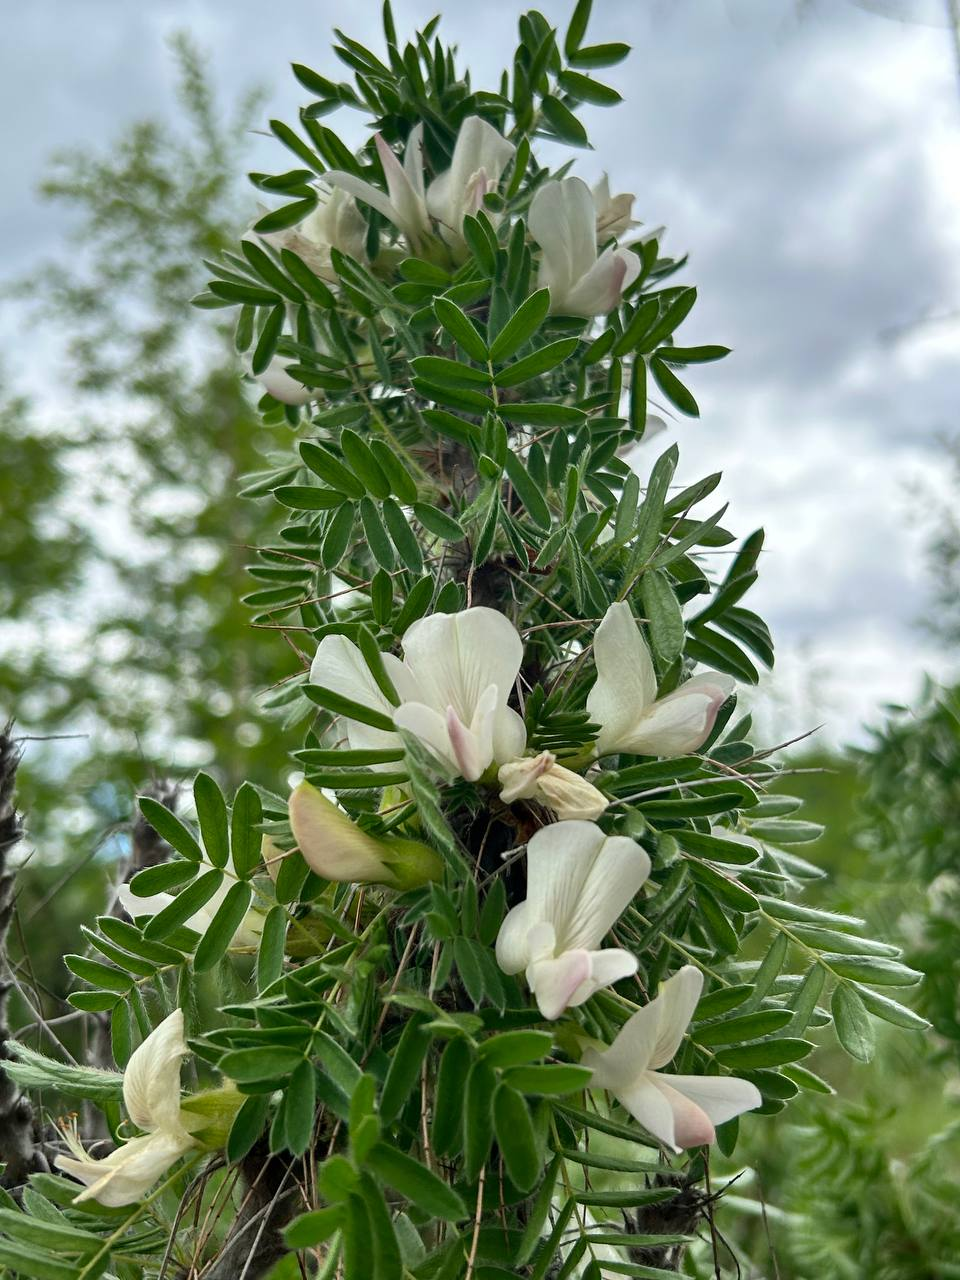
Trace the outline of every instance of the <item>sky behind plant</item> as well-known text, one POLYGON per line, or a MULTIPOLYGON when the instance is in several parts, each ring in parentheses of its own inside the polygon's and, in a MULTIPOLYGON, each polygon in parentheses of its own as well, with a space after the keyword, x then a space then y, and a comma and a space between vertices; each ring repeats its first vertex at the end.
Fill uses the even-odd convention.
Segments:
MULTIPOLYGON (((951 662, 915 628, 929 589, 922 554, 925 529, 917 486, 944 490, 945 459, 937 438, 957 430, 960 329, 960 92, 952 35, 945 27, 892 21, 838 0, 596 0, 592 38, 630 40, 636 53, 604 77, 625 95, 619 109, 587 108, 586 121, 597 150, 578 156, 577 172, 592 181, 608 170, 614 190, 633 190, 642 221, 668 227, 665 249, 692 255, 684 280, 699 286, 701 301, 683 332, 684 343, 721 342, 735 348, 727 362, 690 372, 703 418, 677 421, 656 445, 680 440, 682 481, 722 468, 729 526, 744 535, 762 522, 769 533, 753 604, 771 623, 780 655, 778 686, 790 708, 776 724, 800 732, 823 720, 832 741, 850 739, 883 702, 913 697, 923 670, 947 675, 951 662)), ((164 38, 185 28, 209 51, 215 84, 229 100, 258 82, 268 93, 263 117, 291 118, 305 95, 287 70, 292 59, 336 75, 327 37, 334 22, 379 49, 379 3, 348 6, 326 0, 290 0, 267 9, 254 0, 154 0, 146 6, 114 0, 38 0, 7 15, 0 57, 0 100, 7 178, 0 216, 0 278, 19 275, 45 258, 79 251, 66 243, 70 225, 59 209, 40 204, 34 192, 51 149, 110 142, 131 121, 173 113, 173 69, 164 38)), ((489 0, 481 6, 450 0, 443 23, 481 83, 492 84, 522 7, 517 0, 489 0)), ((57 378, 56 335, 23 326, 12 305, 0 319, 8 373, 52 417, 68 408, 57 378)), ((280 170, 288 156, 270 136, 252 136, 249 168, 280 170)), ((427 0, 394 0, 401 34, 433 16, 427 0)), ((361 117, 344 114, 333 118, 353 146, 363 140, 361 117)), ((548 0, 540 6, 550 20, 563 25, 571 5, 548 0)), ((937 7, 898 0, 899 11, 936 19, 937 7)))

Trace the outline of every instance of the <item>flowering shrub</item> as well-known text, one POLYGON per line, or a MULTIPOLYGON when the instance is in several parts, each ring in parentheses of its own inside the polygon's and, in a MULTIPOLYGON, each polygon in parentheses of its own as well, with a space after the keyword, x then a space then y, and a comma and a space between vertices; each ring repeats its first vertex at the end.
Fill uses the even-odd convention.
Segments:
POLYGON ((103 1155, 72 1131, 56 1175, 38 1174, 22 1208, 0 1210, 0 1262, 20 1275, 66 1277, 158 1275, 168 1255, 203 1276, 319 1275, 345 1278, 668 1275, 710 1210, 709 1145, 733 1152, 741 1120, 756 1126, 800 1091, 831 1091, 803 1062, 829 1022, 852 1057, 868 1058, 870 1017, 909 1023, 914 1015, 879 990, 917 981, 893 948, 861 936, 861 921, 798 902, 817 868, 793 850, 819 833, 794 815, 799 802, 767 789, 779 771, 736 710, 737 692, 774 660, 766 624, 742 602, 756 578, 762 533, 738 541, 707 503, 720 475, 677 486, 675 444, 647 470, 634 448, 654 426, 648 405, 696 416, 686 370, 728 354, 722 346, 683 346, 676 335, 697 298, 654 233, 633 220, 634 198, 539 161, 539 139, 586 147, 578 104, 614 105, 620 96, 591 73, 626 57, 627 45, 585 43, 590 0, 579 0, 563 41, 536 11, 522 17, 515 60, 494 91, 476 90, 435 35, 436 21, 402 47, 385 5, 386 60, 339 33, 335 53, 354 73, 352 83, 293 68, 311 98, 296 127, 271 122, 297 167, 253 181, 276 206, 218 264, 200 307, 238 307, 237 347, 259 395, 269 462, 243 492, 277 512, 276 540, 259 550, 248 603, 266 644, 288 640, 303 670, 268 698, 278 715, 276 792, 243 785, 229 800, 206 773, 194 782, 196 828, 145 796, 141 812, 171 847, 170 859, 137 874, 69 967, 84 985, 71 999, 92 1017, 110 1014, 119 1075, 58 1063, 20 1047, 11 1076, 102 1105, 117 1144, 103 1155), (372 137, 355 156, 324 121, 340 107, 370 116, 372 137), (181 1058, 189 1052, 205 1089, 180 1097, 181 1058))

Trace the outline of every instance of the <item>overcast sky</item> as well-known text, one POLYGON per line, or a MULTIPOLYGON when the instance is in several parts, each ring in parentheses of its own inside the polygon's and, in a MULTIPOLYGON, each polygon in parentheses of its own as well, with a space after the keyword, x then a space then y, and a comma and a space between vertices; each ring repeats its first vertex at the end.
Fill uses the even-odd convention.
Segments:
MULTIPOLYGON (((911 14, 922 23, 892 21, 838 0, 596 0, 592 39, 627 39, 636 49, 629 61, 605 75, 626 97, 619 109, 587 111, 595 152, 579 153, 577 171, 591 181, 607 170, 614 189, 635 191, 639 218, 668 227, 667 249, 691 256, 684 280, 698 285, 701 301, 683 330, 683 343, 720 342, 735 348, 730 359, 691 376, 703 418, 676 423, 684 481, 722 468, 731 528, 745 534, 765 524, 768 548, 752 604, 770 620, 779 649, 778 689, 791 705, 790 727, 802 732, 815 714, 835 742, 853 738, 884 702, 913 696, 923 669, 947 675, 952 665, 915 627, 927 590, 913 484, 943 485, 944 459, 936 437, 958 429, 960 323, 943 318, 960 311, 960 90, 950 31, 930 23, 947 7, 938 0, 868 0, 876 8, 911 14)), ((3 200, 0 206, 0 278, 62 251, 69 226, 62 211, 37 202, 35 187, 51 149, 110 140, 134 119, 173 113, 173 73, 164 38, 185 27, 209 50, 217 87, 229 98, 258 81, 270 94, 265 115, 292 118, 304 95, 288 71, 292 59, 338 75, 327 37, 334 22, 378 48, 378 4, 296 0, 265 6, 261 0, 37 0, 6 13, 0 59, 0 117, 5 123, 3 200)), ((470 60, 477 82, 491 85, 510 49, 521 5, 513 0, 447 0, 443 28, 470 60)), ((49 351, 8 312, 1 322, 8 367, 32 393, 49 378, 49 351)), ((280 145, 252 136, 250 167, 278 171, 289 163, 280 145)), ((401 34, 433 16, 432 2, 394 0, 401 34)), ((573 3, 545 1, 540 9, 561 26, 573 3)), ((353 146, 360 140, 357 120, 346 116, 353 146)))

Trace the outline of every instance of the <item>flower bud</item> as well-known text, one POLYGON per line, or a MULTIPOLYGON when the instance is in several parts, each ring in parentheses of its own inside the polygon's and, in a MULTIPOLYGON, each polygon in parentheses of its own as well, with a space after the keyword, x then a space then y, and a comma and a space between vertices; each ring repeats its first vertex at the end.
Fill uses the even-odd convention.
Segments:
POLYGON ((603 813, 609 802, 603 794, 579 774, 557 763, 556 758, 550 751, 544 751, 537 756, 514 760, 501 767, 497 776, 501 786, 500 798, 507 804, 519 799, 532 799, 550 809, 562 820, 593 820, 603 813))
POLYGON ((353 883, 378 883, 402 890, 411 889, 441 878, 443 865, 438 855, 426 845, 417 841, 399 838, 376 838, 360 829, 345 813, 307 782, 303 782, 292 792, 289 802, 289 815, 292 831, 302 855, 313 871, 328 880, 353 883))

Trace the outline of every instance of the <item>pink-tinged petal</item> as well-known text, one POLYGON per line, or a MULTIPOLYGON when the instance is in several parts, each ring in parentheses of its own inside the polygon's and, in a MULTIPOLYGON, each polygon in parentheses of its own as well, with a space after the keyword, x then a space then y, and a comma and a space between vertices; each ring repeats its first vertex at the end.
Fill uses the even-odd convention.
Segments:
POLYGON ((586 978, 574 992, 567 1002, 569 1007, 576 1007, 582 1004, 598 991, 636 973, 638 968, 637 958, 627 951, 616 948, 610 948, 601 950, 587 952, 590 960, 590 967, 586 978))
POLYGON ((712 731, 719 710, 734 688, 734 681, 722 676, 710 676, 692 678, 674 692, 657 701, 636 724, 623 743, 623 749, 635 754, 675 757, 697 750, 712 731))
POLYGON ((753 1083, 734 1076, 674 1075, 660 1074, 657 1078, 701 1109, 715 1126, 720 1125, 747 1111, 753 1110, 762 1104, 762 1096, 759 1090, 753 1083))
POLYGON ((448 706, 445 720, 451 751, 459 774, 468 781, 477 781, 486 767, 482 760, 481 748, 477 738, 470 728, 462 723, 453 707, 448 706))
POLYGON ((586 707, 591 720, 601 726, 597 742, 597 751, 600 756, 624 749, 623 745, 656 697, 656 677, 649 651, 628 604, 624 601, 613 604, 607 610, 594 635, 593 653, 597 679, 587 698, 586 707))
POLYGON ((567 951, 554 959, 535 960, 529 965, 526 974, 528 983, 543 1017, 552 1020, 558 1018, 570 1004, 574 995, 590 978, 591 960, 589 953, 585 951, 567 951))
POLYGON ((178 1008, 159 1024, 132 1054, 124 1072, 123 1085, 124 1103, 131 1119, 139 1128, 150 1131, 159 1128, 179 1131, 180 1097, 180 1063, 188 1051, 185 1041, 183 1012, 178 1008))
POLYGON ((651 1073, 648 1078, 653 1081, 673 1112, 674 1138, 672 1144, 676 1150, 713 1143, 715 1139, 715 1128, 706 1112, 691 1099, 671 1086, 672 1077, 651 1073))
POLYGON ((618 304, 625 284, 628 264, 621 252, 607 249, 590 269, 574 285, 563 300, 554 309, 566 314, 588 317, 607 314, 618 304))
POLYGON ((454 773, 459 773, 459 766, 453 752, 445 715, 430 706, 417 702, 406 702, 394 710, 393 715, 394 724, 401 729, 413 735, 444 765, 454 773))
POLYGON ((656 998, 652 1003, 658 1005, 660 1010, 656 1042, 648 1064, 651 1070, 656 1070, 670 1062, 677 1052, 700 998, 703 986, 703 976, 700 970, 691 965, 685 965, 662 985, 656 998))

